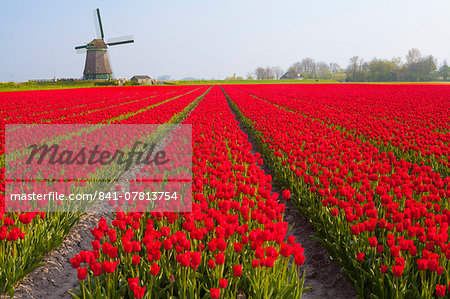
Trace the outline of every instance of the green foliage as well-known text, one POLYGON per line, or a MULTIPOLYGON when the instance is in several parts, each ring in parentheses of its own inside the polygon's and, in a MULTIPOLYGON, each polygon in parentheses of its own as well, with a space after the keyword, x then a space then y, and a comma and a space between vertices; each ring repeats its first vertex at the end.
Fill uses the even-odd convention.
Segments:
POLYGON ((17 91, 38 90, 60 89, 75 88, 85 88, 94 86, 94 81, 57 81, 55 82, 51 81, 45 82, 30 81, 26 82, 18 83, 10 82, 6 82, 0 83, 0 92, 7 91, 17 91))
POLYGON ((437 71, 436 60, 432 55, 422 56, 419 50, 415 49, 411 49, 406 56, 406 61, 403 65, 400 58, 396 57, 390 60, 373 58, 370 62, 366 62, 357 56, 352 57, 349 64, 346 69, 346 81, 355 82, 394 82, 398 81, 407 82, 426 82, 438 80, 442 80, 446 81, 448 76, 448 67, 445 62, 439 71, 437 71))
POLYGON ((122 85, 125 86, 139 86, 140 84, 138 82, 132 81, 127 81, 122 85))
POLYGON ((103 81, 96 81, 94 82, 94 86, 117 86, 118 84, 119 83, 115 80, 107 80, 103 81))

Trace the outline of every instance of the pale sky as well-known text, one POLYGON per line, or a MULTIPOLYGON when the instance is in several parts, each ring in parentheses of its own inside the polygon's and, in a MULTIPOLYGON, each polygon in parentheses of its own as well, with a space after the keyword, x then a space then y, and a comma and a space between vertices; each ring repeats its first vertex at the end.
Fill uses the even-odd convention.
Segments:
POLYGON ((162 75, 170 75, 177 80, 186 77, 209 78, 224 78, 233 74, 244 76, 259 66, 279 66, 285 69, 293 63, 309 56, 317 61, 336 62, 345 68, 351 56, 357 55, 365 59, 380 58, 404 57, 410 48, 416 47, 425 55, 434 55, 440 61, 450 57, 450 38, 449 28, 450 0, 417 1, 413 0, 317 0, 313 1, 287 0, 148 0, 116 1, 80 0, 76 1, 19 0, 2 2, 0 12, 0 82, 12 80, 16 82, 56 77, 81 78, 86 54, 77 54, 74 47, 92 40, 96 35, 93 14, 95 8, 100 8, 106 39, 132 34, 135 40, 134 44, 109 47, 110 61, 115 77, 130 77, 136 74, 147 74, 155 78, 162 75))

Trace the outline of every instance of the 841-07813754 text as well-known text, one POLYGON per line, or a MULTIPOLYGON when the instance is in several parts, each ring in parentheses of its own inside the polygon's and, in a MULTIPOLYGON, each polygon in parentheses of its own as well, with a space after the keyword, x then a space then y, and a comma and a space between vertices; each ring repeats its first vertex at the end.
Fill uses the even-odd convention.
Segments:
POLYGON ((126 200, 146 200, 150 201, 150 200, 154 201, 159 200, 178 200, 178 196, 177 192, 152 191, 150 192, 126 192, 122 193, 116 192, 98 192, 98 200, 118 200, 122 198, 126 200))

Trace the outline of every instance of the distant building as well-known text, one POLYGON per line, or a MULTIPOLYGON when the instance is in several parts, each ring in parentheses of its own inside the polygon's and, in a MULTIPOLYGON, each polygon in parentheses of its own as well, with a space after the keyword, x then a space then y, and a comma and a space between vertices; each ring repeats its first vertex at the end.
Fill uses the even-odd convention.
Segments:
POLYGON ((117 83, 119 86, 123 86, 126 81, 127 81, 126 78, 119 78, 118 80, 117 78, 117 83))
POLYGON ((286 79, 300 79, 300 75, 292 68, 290 68, 285 74, 280 77, 281 80, 286 79))
POLYGON ((132 81, 133 81, 143 85, 147 85, 145 84, 151 85, 152 83, 152 79, 147 75, 135 75, 129 80, 132 81))

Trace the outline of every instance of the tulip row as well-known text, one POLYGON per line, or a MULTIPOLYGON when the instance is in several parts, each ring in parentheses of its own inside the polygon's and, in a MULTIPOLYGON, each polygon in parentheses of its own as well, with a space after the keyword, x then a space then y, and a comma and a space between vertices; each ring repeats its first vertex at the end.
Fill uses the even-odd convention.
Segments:
MULTIPOLYGON (((4 207, 5 189, 5 169, 3 166, 0 176, 0 200, 1 204, 0 211, 0 293, 8 293, 11 297, 14 293, 14 285, 37 267, 41 266, 40 261, 45 254, 60 245, 65 237, 81 215, 80 213, 52 213, 46 214, 42 212, 12 213, 5 213, 4 207)), ((159 98, 158 104, 144 99, 145 105, 131 106, 120 112, 126 116, 114 122, 122 123, 140 123, 140 114, 145 115, 147 122, 158 123, 176 123, 194 106, 209 87, 192 87, 180 90, 180 96, 174 96, 175 92, 167 93, 165 89, 161 90, 165 96, 159 96, 150 91, 152 98, 159 98), (176 99, 176 100, 169 101, 166 99, 176 99), (139 109, 133 112, 134 108, 139 109), (144 109, 135 107, 144 107, 144 109)), ((107 115, 98 114, 89 119, 89 109, 85 113, 86 120, 92 123, 99 123, 110 117, 107 115)), ((56 107, 60 107, 57 95, 61 92, 57 91, 52 99, 51 92, 48 92, 48 107, 53 102, 56 107)), ((91 101, 102 93, 103 88, 91 89, 91 101)), ((1 101, 9 104, 11 95, 5 94, 1 101)), ((145 97, 145 89, 138 89, 141 96, 145 97)), ((2 117, 2 128, 7 121, 7 117, 2 117)), ((81 115, 84 107, 79 107, 77 114, 81 115)), ((107 87, 105 93, 109 96, 113 95, 107 87)), ((107 103, 114 102, 113 100, 105 102, 105 107, 109 107, 107 103)), ((70 98, 64 102, 70 105, 70 98)), ((88 92, 84 90, 84 95, 88 97, 88 92)), ((46 119, 43 115, 40 122, 46 119)), ((63 135, 68 132, 57 132, 63 135)), ((1 147, 5 145, 3 139, 1 147)), ((119 101, 114 105, 120 105, 119 101)))
MULTIPOLYGON (((289 186, 293 192, 293 200, 314 225, 318 236, 327 247, 332 258, 341 265, 361 296, 367 298, 428 298, 445 295, 450 282, 450 250, 448 230, 450 218, 449 204, 450 192, 450 178, 441 176, 429 167, 417 165, 395 157, 392 153, 382 152, 371 144, 362 141, 345 131, 341 131, 303 113, 281 109, 274 99, 264 94, 255 97, 239 90, 242 86, 225 86, 224 90, 230 102, 246 126, 258 140, 258 145, 266 163, 271 166, 277 179, 289 186), (270 100, 261 100, 259 96, 270 100)), ((345 118, 347 114, 336 110, 340 118, 345 118)), ((305 107, 314 106, 306 100, 302 100, 305 107)))
POLYGON ((306 85, 300 87, 292 85, 278 85, 266 86, 247 85, 237 87, 242 91, 258 97, 277 105, 320 121, 341 131, 345 130, 387 152, 391 151, 398 157, 418 164, 422 163, 445 175, 450 174, 450 124, 448 117, 450 110, 448 99, 450 88, 445 85, 371 85, 367 86, 355 85, 329 85, 322 87, 306 85))
MULTIPOLYGON (((165 96, 165 99, 170 98, 170 94, 190 91, 194 87, 161 86, 156 87, 144 87, 136 88, 131 87, 109 88, 57 90, 47 91, 43 90, 39 91, 32 91, 3 93, 4 103, 0 112, 4 121, 10 123, 44 123, 52 120, 52 123, 68 123, 62 120, 68 117, 79 116, 85 115, 97 110, 103 110, 126 103, 140 101, 144 99, 165 96)), ((78 119, 73 122, 79 121, 86 121, 86 119, 78 119)))
MULTIPOLYGON (((251 148, 246 135, 241 131, 219 87, 213 87, 183 123, 193 125, 193 178, 192 187, 193 195, 192 212, 186 213, 165 212, 161 213, 116 212, 111 225, 103 218, 93 230, 92 251, 82 251, 70 260, 77 271, 80 287, 75 296, 81 298, 105 297, 150 298, 165 296, 174 296, 178 298, 233 298, 242 293, 248 298, 300 298, 304 290, 298 267, 304 262, 303 249, 293 236, 287 237, 287 224, 283 219, 284 205, 277 202, 278 194, 271 192, 271 176, 264 173, 258 166, 262 164, 261 156, 250 152, 251 148)), ((282 197, 289 198, 289 191, 285 190, 282 197)), ((130 185, 135 186, 136 182, 132 181, 130 185)))
MULTIPOLYGON (((2 121, 0 124, 0 137, 4 138, 4 124, 38 123, 63 124, 73 124, 82 123, 86 124, 107 123, 117 123, 121 120, 141 113, 165 102, 177 99, 179 97, 203 89, 198 87, 194 87, 178 89, 169 89, 171 90, 162 89, 158 95, 153 91, 149 92, 144 89, 137 93, 131 93, 126 97, 120 92, 114 97, 110 90, 105 96, 103 89, 94 89, 89 95, 85 90, 82 94, 91 104, 84 103, 85 100, 81 101, 82 105, 77 105, 81 95, 64 98, 64 101, 55 101, 64 90, 60 90, 51 98, 48 91, 45 93, 50 103, 42 106, 47 108, 43 112, 41 107, 34 107, 34 103, 41 103, 45 100, 39 96, 27 106, 28 108, 17 112, 5 111, 2 116, 2 121), (60 109, 61 102, 67 109, 60 109), (107 99, 102 98, 109 95, 107 99), (70 108, 70 106, 75 106, 75 108, 70 108)), ((14 93, 8 93, 4 100, 7 103, 12 100, 14 93)), ((0 157, 4 152, 4 144, 0 143, 0 157)), ((36 142, 40 141, 40 136, 35 136, 36 142)))

